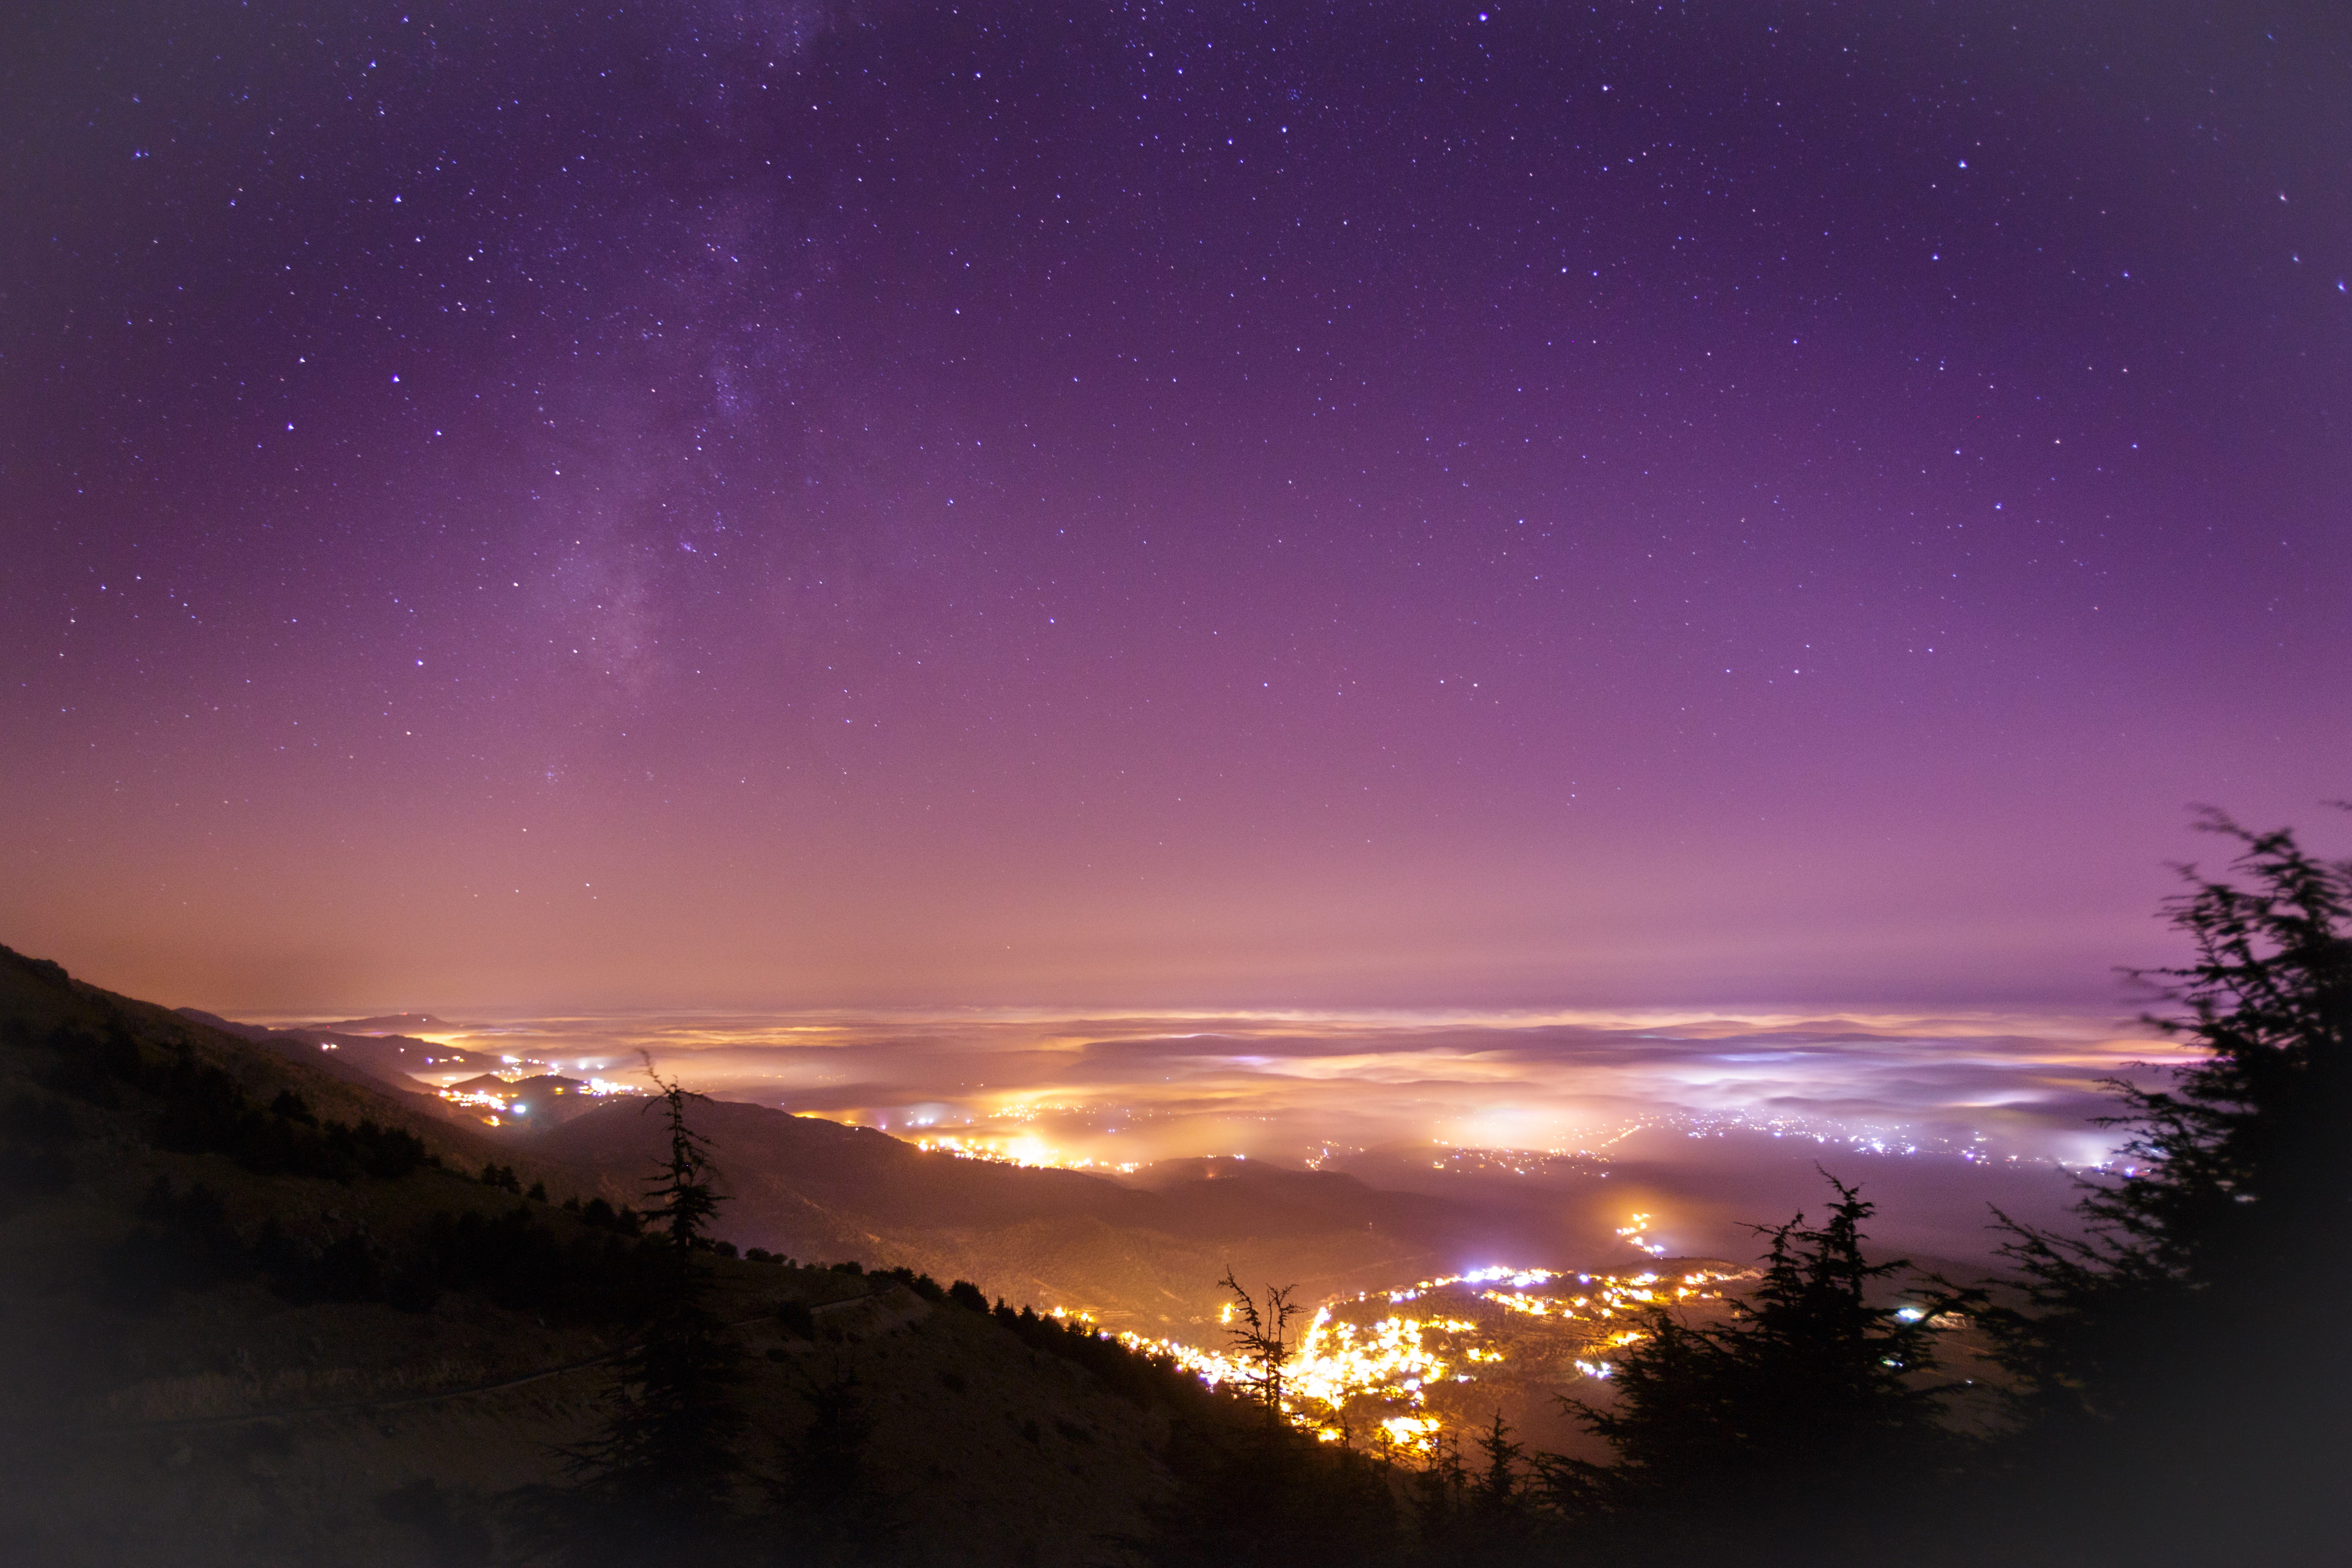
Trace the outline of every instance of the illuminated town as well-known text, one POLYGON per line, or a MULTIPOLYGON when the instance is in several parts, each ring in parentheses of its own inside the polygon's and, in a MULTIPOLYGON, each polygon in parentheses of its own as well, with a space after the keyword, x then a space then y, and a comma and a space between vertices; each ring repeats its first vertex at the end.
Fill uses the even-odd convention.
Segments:
MULTIPOLYGON (((1517 1357, 1516 1374, 1547 1381, 1606 1380, 1615 1372, 1612 1355, 1643 1338, 1638 1321, 1651 1309, 1722 1300, 1722 1284, 1751 1272, 1712 1262, 1692 1262, 1676 1271, 1599 1274, 1490 1268, 1328 1301, 1316 1311, 1282 1370, 1284 1417, 1329 1442, 1367 1446, 1399 1458, 1429 1457, 1459 1419, 1432 1405, 1432 1396, 1494 1374, 1497 1365, 1517 1357)), ((1241 1356, 1172 1341, 1123 1332, 1117 1337, 1133 1349, 1171 1359, 1212 1386, 1254 1383, 1256 1371, 1241 1356)), ((1086 1312, 1056 1308, 1054 1314, 1068 1321, 1091 1322, 1086 1312)), ((1625 1233, 1643 1247, 1645 1215, 1625 1233)))
POLYGON ((545 1121, 565 1119, 563 1114, 607 1098, 640 1096, 643 1089, 598 1077, 578 1079, 550 1073, 527 1076, 486 1073, 440 1089, 437 1097, 475 1115, 488 1126, 498 1127, 511 1120, 545 1121))
POLYGON ((1129 1175, 1140 1168, 1139 1162, 1115 1163, 1063 1153, 1034 1136, 993 1139, 970 1135, 936 1134, 919 1137, 913 1142, 923 1151, 948 1153, 960 1158, 1038 1168, 1110 1172, 1129 1175))

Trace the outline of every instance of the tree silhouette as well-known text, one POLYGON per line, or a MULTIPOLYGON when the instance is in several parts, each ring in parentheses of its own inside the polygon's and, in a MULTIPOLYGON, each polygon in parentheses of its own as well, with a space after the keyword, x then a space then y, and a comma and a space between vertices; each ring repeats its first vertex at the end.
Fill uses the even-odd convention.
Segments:
POLYGON ((1523 1468, 1525 1446, 1511 1440, 1512 1429, 1497 1410, 1473 1445, 1484 1459, 1475 1467, 1465 1462, 1452 1433, 1441 1433, 1426 1467, 1413 1479, 1421 1552, 1418 1561, 1433 1568, 1479 1565, 1522 1559, 1539 1552, 1556 1519, 1538 1510, 1531 1479, 1523 1468))
POLYGON ((1801 1214, 1782 1226, 1752 1227, 1769 1240, 1761 1280, 1722 1325, 1692 1323, 1675 1309, 1654 1308, 1642 1321, 1643 1338, 1616 1363, 1614 1407, 1569 1401, 1587 1427, 1612 1445, 1619 1460, 1608 1468, 1546 1455, 1540 1462, 1555 1497, 1575 1514, 1635 1516, 1649 1526, 1668 1514, 1695 1549, 1714 1531, 1748 1528, 1799 1508, 1813 1518, 1807 1534, 1817 1548, 1829 1549, 1839 1529, 1851 1529, 1855 1548, 1884 1511, 1917 1497, 1947 1442, 1936 1421, 1948 1390, 1919 1381, 1937 1365, 1932 1313, 1872 1304, 1873 1287, 1909 1268, 1907 1261, 1867 1262, 1862 1227, 1874 1207, 1823 1172, 1838 1197, 1821 1228, 1807 1227, 1801 1214))
POLYGON ((1489 1428, 1475 1443, 1487 1461, 1469 1489, 1473 1505, 1486 1512, 1497 1514, 1510 1512, 1523 1492, 1518 1463, 1524 1454, 1524 1446, 1509 1440, 1511 1431, 1498 1409, 1493 1416, 1489 1428))
POLYGON ((1253 1371, 1246 1381, 1274 1422, 1283 1418, 1284 1366, 1294 1348, 1288 1331, 1293 1321, 1307 1310, 1290 1301, 1293 1287, 1266 1286, 1263 1303, 1240 1286, 1231 1268, 1220 1282, 1234 1298, 1232 1310, 1238 1321, 1228 1321, 1227 1334, 1253 1371))
POLYGON ((1240 1286, 1231 1268, 1220 1282, 1234 1298, 1227 1332, 1250 1371, 1244 1381, 1265 1417, 1262 1421, 1230 1407, 1175 1408, 1167 1456, 1180 1486, 1156 1510, 1150 1537, 1129 1543, 1153 1568, 1291 1568, 1310 1558, 1336 1560, 1373 1568, 1394 1561, 1400 1546, 1393 1497, 1381 1468, 1364 1456, 1323 1444, 1283 1420, 1284 1364, 1293 1350, 1290 1325, 1307 1310, 1291 1302, 1292 1287, 1267 1287, 1260 1299, 1240 1286))
POLYGON ((644 1109, 661 1108, 669 1147, 656 1181, 644 1191, 652 1203, 646 1213, 680 1257, 711 1244, 709 1231, 720 1202, 708 1180, 710 1164, 709 1139, 689 1127, 685 1113, 687 1102, 708 1098, 687 1091, 674 1079, 664 1079, 648 1066, 647 1074, 663 1092, 644 1109))
POLYGON ((687 1123, 688 1102, 701 1098, 651 1072, 661 1093, 645 1107, 660 1111, 667 1122, 667 1152, 647 1191, 656 1237, 648 1242, 657 1259, 651 1310, 640 1334, 617 1356, 614 1413, 603 1434, 570 1452, 577 1480, 558 1552, 562 1561, 585 1564, 681 1561, 715 1550, 731 1532, 730 1507, 742 1473, 738 1444, 744 1424, 735 1398, 740 1355, 709 1305, 709 1274, 701 1258, 719 1200, 710 1186, 709 1142, 687 1123))
POLYGON ((2337 1493, 2347 1458, 2341 1412, 2352 1402, 2352 1367, 2343 1336, 2312 1331, 2308 1303, 2340 1300, 2352 1277, 2352 862, 2326 862, 2302 849, 2291 830, 2254 833, 2211 810, 2197 825, 2235 846, 2229 873, 2210 879, 2182 866, 2189 889, 2167 903, 2169 921, 2192 941, 2189 965, 2137 973, 2179 1011, 2145 1019, 2202 1053, 2158 1089, 2110 1081, 2125 1110, 2103 1122, 2128 1130, 2117 1175, 2091 1179, 2077 1209, 2084 1234, 2073 1237, 2002 1219, 2028 1308, 1987 1313, 2002 1361, 2021 1380, 2029 1427, 2017 1473, 2109 1504, 2086 1513, 2071 1500, 2060 1506, 2104 1540, 2121 1533, 2169 1552, 2184 1549, 2181 1522, 2199 1521, 2215 1549, 2302 1545, 2322 1529, 2317 1500, 2337 1493), (2135 1534, 2150 1510, 2166 1521, 2159 1533, 2135 1534))

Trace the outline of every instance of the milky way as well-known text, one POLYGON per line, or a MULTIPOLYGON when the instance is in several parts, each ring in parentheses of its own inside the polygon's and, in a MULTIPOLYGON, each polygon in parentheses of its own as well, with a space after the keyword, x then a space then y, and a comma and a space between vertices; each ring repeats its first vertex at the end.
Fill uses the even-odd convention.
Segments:
POLYGON ((2108 1005, 2115 965, 2162 956, 2156 908, 2190 801, 2313 826, 2352 774, 2341 675, 2352 629, 2345 455, 2352 38, 2316 7, 1173 5, 686 4, 73 6, 5 23, 0 368, 5 940, 122 989, 226 1009, 1033 1004, 1087 1007, 2108 1005))

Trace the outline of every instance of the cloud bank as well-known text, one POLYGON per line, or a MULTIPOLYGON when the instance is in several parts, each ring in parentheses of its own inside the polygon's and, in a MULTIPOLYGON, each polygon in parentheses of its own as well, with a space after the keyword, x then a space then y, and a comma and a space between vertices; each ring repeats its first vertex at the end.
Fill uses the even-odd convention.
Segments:
POLYGON ((2146 1026, 2084 1016, 1965 1013, 1933 1015, 1262 1013, 1071 1016, 1003 1012, 762 1016, 689 1013, 479 1020, 450 1039, 576 1070, 627 1071, 644 1052, 700 1090, 919 1136, 954 1136, 982 1149, 1023 1143, 1037 1157, 1118 1165, 1211 1154, 1318 1163, 1338 1152, 1428 1143, 1567 1154, 1601 1152, 1642 1126, 1746 1127, 2077 1166, 2105 1159, 2117 1139, 2088 1122, 2108 1107, 2101 1080, 2160 1067, 2179 1053, 2146 1026))

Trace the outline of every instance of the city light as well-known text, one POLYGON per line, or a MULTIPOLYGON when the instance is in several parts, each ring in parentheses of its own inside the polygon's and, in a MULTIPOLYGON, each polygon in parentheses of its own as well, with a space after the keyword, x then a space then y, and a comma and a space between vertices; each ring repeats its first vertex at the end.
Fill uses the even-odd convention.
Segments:
POLYGON ((1034 1135, 1024 1135, 1007 1140, 987 1140, 979 1137, 937 1134, 915 1139, 916 1146, 923 1151, 947 1153, 955 1157, 1034 1168, 1115 1172, 1125 1175, 1139 1169, 1139 1163, 1102 1161, 1056 1151, 1034 1135))
MULTIPOLYGON (((1748 1272, 1696 1268, 1671 1277, 1652 1270, 1630 1275, 1567 1274, 1548 1269, 1487 1267, 1395 1289, 1333 1299, 1318 1310, 1282 1367, 1284 1417, 1328 1441, 1351 1441, 1361 1432, 1399 1458, 1426 1457, 1435 1452, 1446 1420, 1429 1406, 1432 1389, 1473 1381, 1508 1358, 1496 1333, 1512 1315, 1542 1319, 1574 1342, 1578 1374, 1604 1382, 1617 1370, 1611 1356, 1646 1337, 1627 1322, 1647 1310, 1722 1298, 1721 1284, 1748 1272), (1443 1295, 1445 1308, 1419 1315, 1392 1309, 1443 1295)), ((1168 1358, 1212 1387, 1255 1384, 1260 1369, 1242 1357, 1175 1341, 1121 1332, 1119 1342, 1141 1352, 1168 1358)), ((1054 1316, 1092 1323, 1088 1315, 1056 1308, 1054 1316)), ((1230 1325, 1234 1309, 1228 1304, 1217 1321, 1230 1325)))

